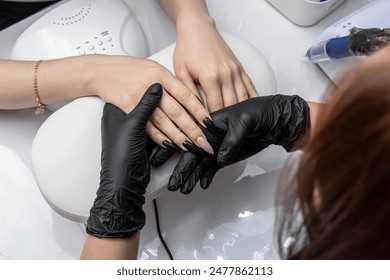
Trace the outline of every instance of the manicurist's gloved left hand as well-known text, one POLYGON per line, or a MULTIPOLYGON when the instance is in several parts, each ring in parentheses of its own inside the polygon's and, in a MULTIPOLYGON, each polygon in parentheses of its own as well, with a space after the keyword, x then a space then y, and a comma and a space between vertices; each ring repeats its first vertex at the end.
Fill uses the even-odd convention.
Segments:
POLYGON ((144 195, 150 179, 150 172, 149 155, 147 151, 147 137, 145 128, 148 121, 159 103, 162 96, 162 88, 160 84, 153 84, 146 92, 136 107, 128 115, 112 104, 106 104, 103 111, 102 122, 102 146, 101 163, 100 186, 97 192, 97 196, 91 209, 86 230, 88 234, 98 237, 121 238, 131 237, 145 225, 145 214, 142 208, 145 201, 144 195))

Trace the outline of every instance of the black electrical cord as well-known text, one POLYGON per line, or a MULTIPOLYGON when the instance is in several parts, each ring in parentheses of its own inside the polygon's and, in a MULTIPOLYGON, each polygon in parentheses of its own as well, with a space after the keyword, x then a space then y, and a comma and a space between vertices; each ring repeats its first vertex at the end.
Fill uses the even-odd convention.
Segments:
POLYGON ((155 214, 156 226, 159 238, 165 249, 170 259, 170 260, 174 260, 174 259, 161 233, 159 221, 159 217, 158 212, 157 203, 156 199, 153 199, 154 212, 155 214))

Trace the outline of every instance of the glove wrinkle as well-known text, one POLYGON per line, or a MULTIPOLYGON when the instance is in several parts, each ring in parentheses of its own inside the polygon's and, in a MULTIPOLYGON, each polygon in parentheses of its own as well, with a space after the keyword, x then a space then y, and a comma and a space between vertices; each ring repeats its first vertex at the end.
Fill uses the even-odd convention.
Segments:
POLYGON ((145 199, 146 188, 150 180, 150 173, 149 152, 151 148, 150 140, 146 137, 146 124, 157 106, 162 96, 162 88, 160 84, 154 84, 149 88, 133 111, 127 114, 112 104, 105 104, 101 121, 102 139, 101 170, 100 175, 100 185, 87 222, 87 233, 97 237, 118 238, 124 238, 131 237, 145 225, 145 214, 142 209, 145 199))
POLYGON ((185 152, 182 156, 177 164, 177 166, 181 166, 177 169, 175 168, 172 175, 169 180, 168 185, 168 189, 172 191, 176 190, 185 183, 187 179, 193 171, 196 165, 200 159, 200 157, 196 156, 189 152, 185 152))

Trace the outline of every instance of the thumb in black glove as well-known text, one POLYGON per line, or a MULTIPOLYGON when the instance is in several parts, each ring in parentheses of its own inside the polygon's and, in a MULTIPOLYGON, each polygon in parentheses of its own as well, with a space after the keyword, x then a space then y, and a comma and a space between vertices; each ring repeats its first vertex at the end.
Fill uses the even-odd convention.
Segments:
POLYGON ((146 92, 139 103, 130 113, 126 114, 114 105, 110 104, 105 105, 103 111, 101 132, 102 136, 102 144, 100 186, 97 192, 97 196, 90 211, 90 216, 87 223, 87 233, 98 237, 112 237, 121 238, 130 237, 145 225, 145 214, 142 209, 145 200, 144 195, 150 179, 150 171, 149 156, 147 150, 147 138, 145 128, 149 119, 158 105, 162 96, 162 88, 160 84, 153 84, 146 92))
POLYGON ((223 109, 213 116, 213 121, 216 126, 227 132, 221 145, 217 157, 219 166, 225 166, 235 162, 236 157, 242 146, 250 143, 257 153, 272 144, 279 145, 285 148, 286 151, 290 151, 295 141, 310 129, 310 119, 309 108, 307 104, 303 99, 296 95, 292 96, 278 95, 270 96, 256 97, 223 109))

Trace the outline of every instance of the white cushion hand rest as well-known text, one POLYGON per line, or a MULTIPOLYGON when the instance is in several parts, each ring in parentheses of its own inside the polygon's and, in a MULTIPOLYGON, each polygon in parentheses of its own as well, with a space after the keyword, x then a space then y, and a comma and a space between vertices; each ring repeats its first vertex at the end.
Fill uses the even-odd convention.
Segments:
MULTIPOLYGON (((101 145, 100 122, 104 102, 96 97, 86 97, 77 99, 53 113, 41 127, 35 137, 32 149, 32 161, 34 175, 43 196, 55 211, 67 218, 78 222, 85 223, 94 200, 96 192, 99 186, 101 145)), ((274 75, 267 61, 253 46, 231 35, 223 34, 224 38, 243 65, 259 93, 266 95, 275 93, 276 89, 274 75)), ((161 191, 165 190, 170 175, 178 159, 177 155, 158 169, 152 169, 151 176, 151 181, 147 189, 146 200, 149 201, 158 196, 161 191)), ((216 175, 213 184, 230 184, 236 180, 244 170, 246 163, 242 162, 223 169, 216 175)), ((172 45, 149 58, 165 66, 173 72, 172 58, 174 45, 172 45)))

